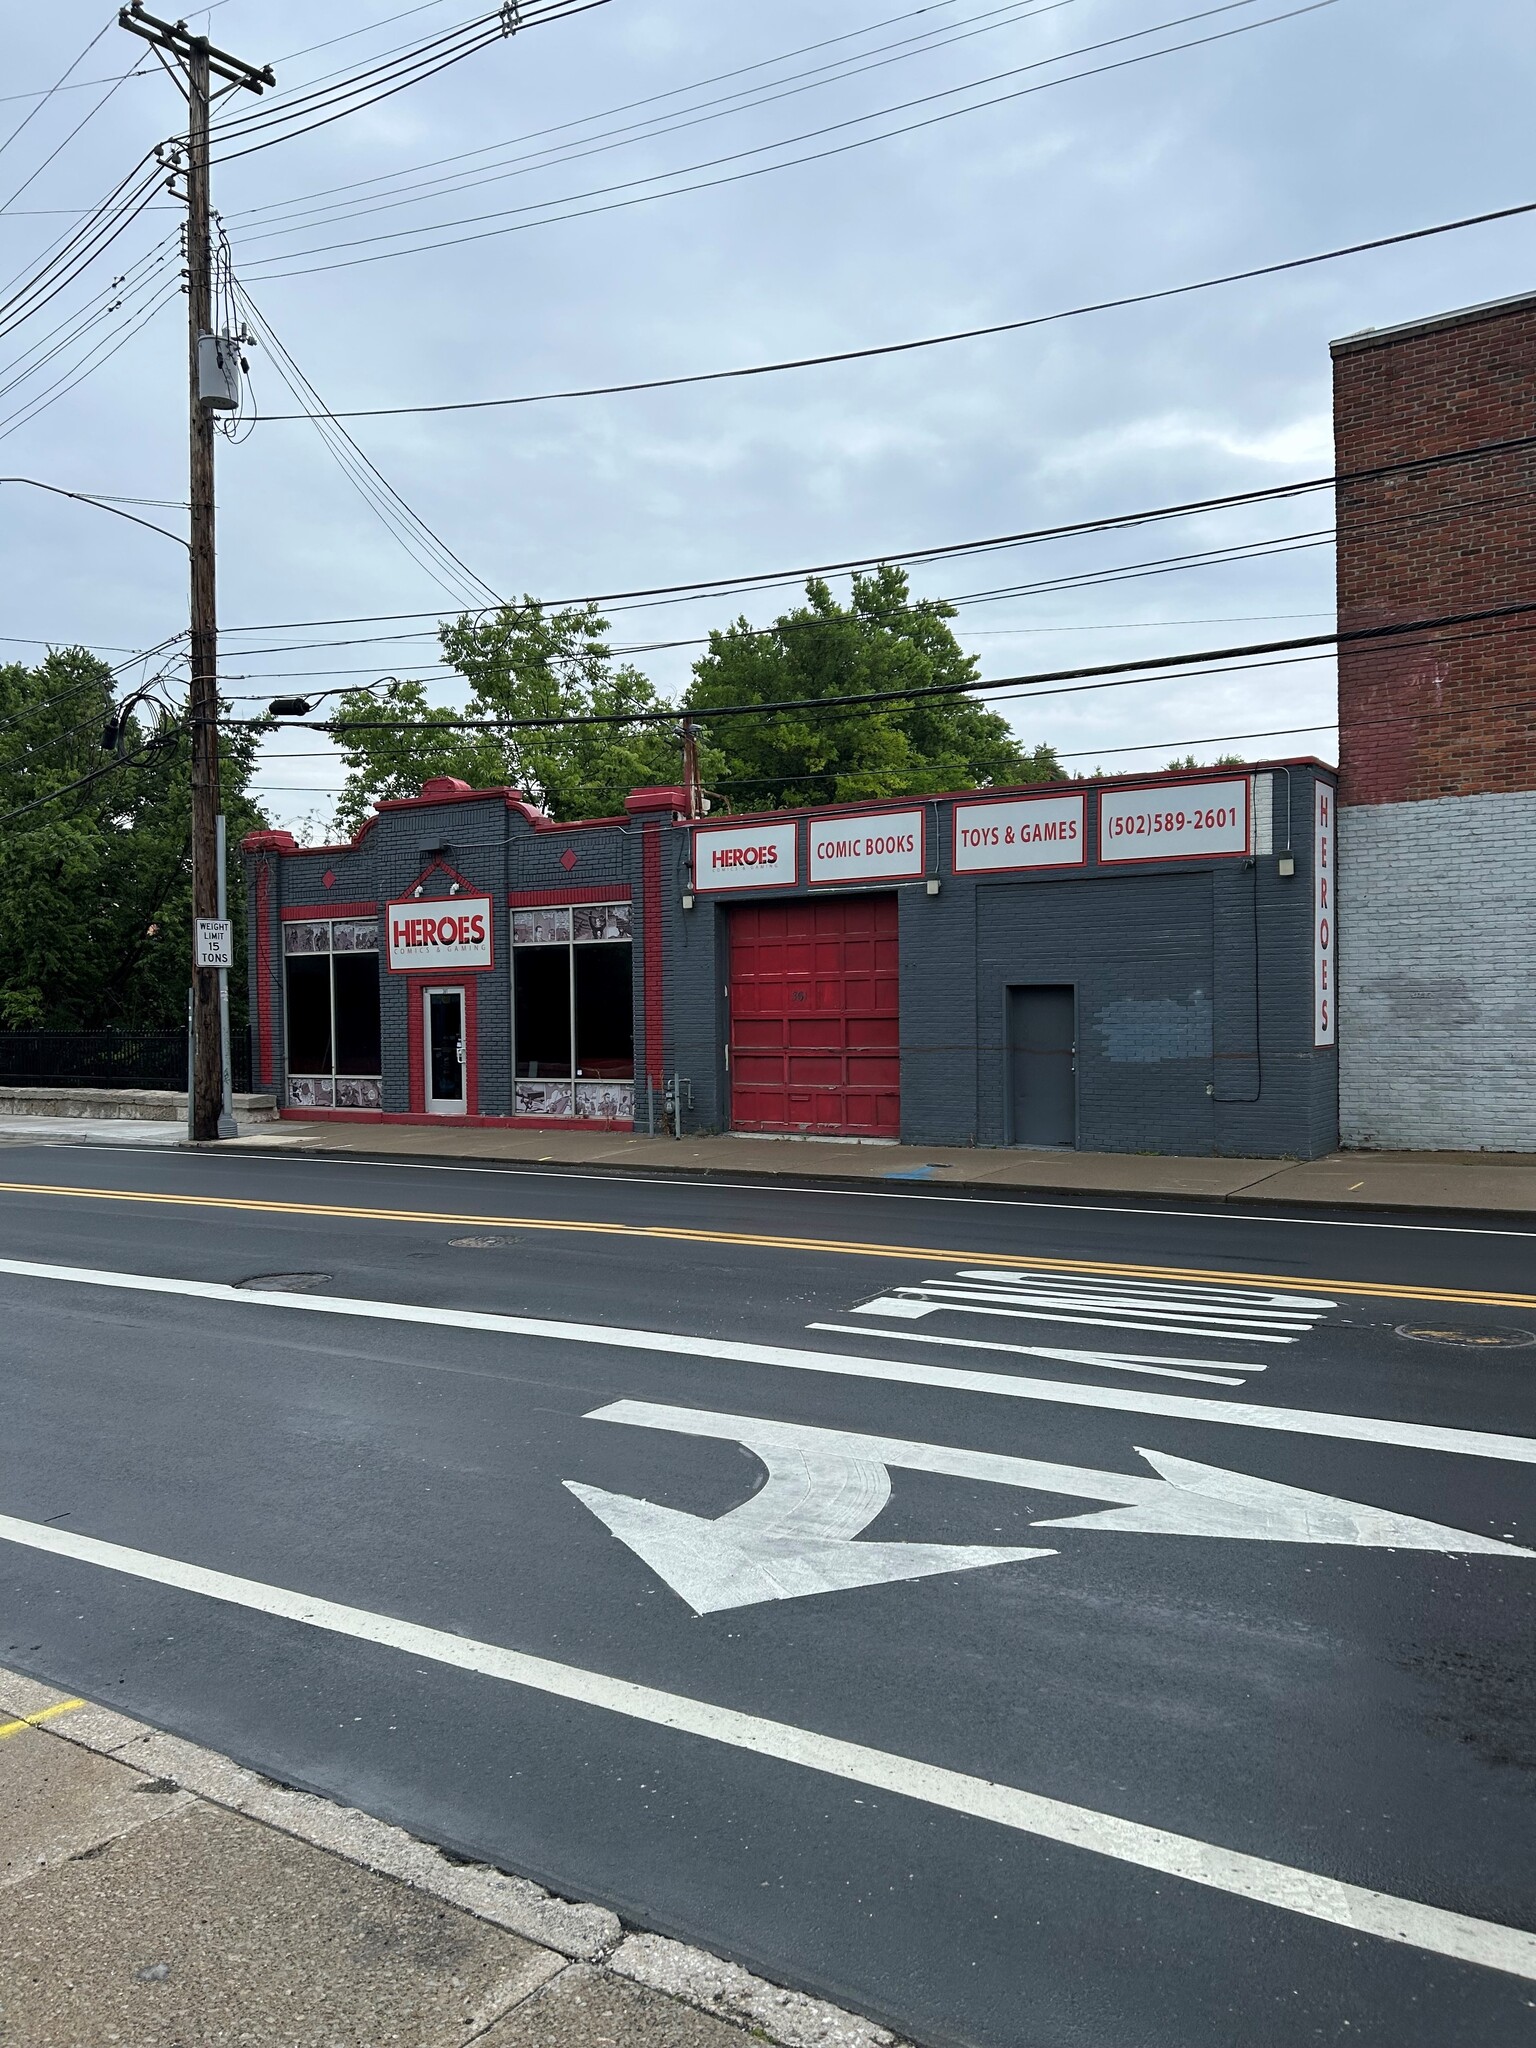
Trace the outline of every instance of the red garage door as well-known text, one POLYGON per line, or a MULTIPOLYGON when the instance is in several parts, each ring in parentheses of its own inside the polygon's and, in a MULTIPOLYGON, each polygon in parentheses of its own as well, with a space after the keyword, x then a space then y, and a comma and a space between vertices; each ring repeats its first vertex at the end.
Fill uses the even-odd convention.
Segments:
POLYGON ((899 1134, 899 1027, 897 901, 894 894, 821 899, 733 907, 730 918, 730 1061, 734 1126, 738 1129, 896 1138, 899 1134))

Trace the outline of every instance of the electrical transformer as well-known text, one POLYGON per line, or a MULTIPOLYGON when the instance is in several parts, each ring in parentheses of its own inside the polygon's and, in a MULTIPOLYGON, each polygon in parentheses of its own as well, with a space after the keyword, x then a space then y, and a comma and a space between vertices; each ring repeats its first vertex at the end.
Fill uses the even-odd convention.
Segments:
POLYGON ((241 363, 239 341, 228 335, 203 334, 198 339, 198 398, 203 406, 212 410, 239 410, 241 363))

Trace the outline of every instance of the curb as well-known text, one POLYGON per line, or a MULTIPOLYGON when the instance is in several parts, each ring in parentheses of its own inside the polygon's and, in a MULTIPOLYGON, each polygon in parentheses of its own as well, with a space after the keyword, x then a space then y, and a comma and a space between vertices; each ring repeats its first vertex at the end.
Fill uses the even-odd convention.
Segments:
POLYGON ((721 1957, 661 1935, 628 1929, 609 1908, 557 1897, 532 1881, 463 1859, 392 1824, 314 1793, 295 1790, 207 1749, 94 1703, 72 1706, 74 1697, 0 1666, 0 1721, 12 1710, 48 1735, 129 1767, 160 1788, 174 1788, 409 1887, 552 1952, 558 1965, 590 1965, 747 2030, 778 2048, 908 2048, 878 2024, 804 1993, 778 1986, 721 1957))
MULTIPOLYGON (((1536 1234, 1536 1210, 1384 1200, 1355 1204, 1336 1199, 1256 1192, 1265 1182, 1228 1193, 1178 1193, 1117 1188, 1064 1188, 1055 1184, 919 1181, 903 1175, 886 1177, 801 1173, 691 1166, 666 1167, 615 1162, 553 1161, 451 1154, 425 1158, 383 1151, 340 1150, 298 1143, 292 1153, 269 1152, 263 1156, 304 1158, 342 1164, 375 1164, 427 1168, 439 1165, 469 1166, 488 1171, 536 1174, 554 1168, 560 1175, 645 1182, 685 1182, 701 1186, 781 1188, 789 1192, 882 1194, 890 1197, 923 1199, 930 1196, 1032 1204, 1048 1198, 1064 1207, 1093 1206, 1107 1202, 1128 1203, 1152 1212, 1203 1206, 1213 1210, 1256 1205, 1283 1221, 1289 1211, 1305 1217, 1321 1213, 1367 1221, 1376 1216, 1418 1215, 1528 1223, 1536 1234)), ((192 1149, 210 1153, 232 1152, 239 1140, 202 1143, 192 1149)), ((1277 1173, 1301 1162, 1280 1162, 1277 1173)))

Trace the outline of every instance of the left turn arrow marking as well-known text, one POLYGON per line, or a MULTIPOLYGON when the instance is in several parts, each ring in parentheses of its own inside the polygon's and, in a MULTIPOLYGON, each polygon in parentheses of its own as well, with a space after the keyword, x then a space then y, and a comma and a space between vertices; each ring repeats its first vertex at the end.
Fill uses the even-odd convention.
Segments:
POLYGON ((698 1613, 1052 1556, 1051 1549, 854 1541, 890 1498, 890 1468, 918 1470, 1114 1504, 1106 1510, 1040 1521, 1036 1527, 1532 1557, 1536 1553, 1483 1535, 1151 1450, 1138 1451, 1156 1475, 1102 1471, 1043 1461, 634 1401, 619 1401, 589 1415, 593 1419, 737 1442, 754 1452, 767 1469, 767 1482, 750 1500, 714 1520, 567 1480, 566 1487, 698 1613))

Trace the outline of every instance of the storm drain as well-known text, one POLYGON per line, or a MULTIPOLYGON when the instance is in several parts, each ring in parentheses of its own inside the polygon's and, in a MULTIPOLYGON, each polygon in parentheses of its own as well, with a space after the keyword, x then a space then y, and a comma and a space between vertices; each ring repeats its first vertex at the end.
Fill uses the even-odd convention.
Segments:
POLYGON ((1397 1334, 1410 1340, 1456 1347, 1485 1349, 1526 1347, 1536 1344, 1536 1332, 1509 1326, 1436 1324, 1432 1325, 1397 1325, 1397 1334))
POLYGON ((296 1292, 309 1290, 328 1282, 333 1276, 319 1272, 281 1272, 251 1276, 233 1283, 238 1288, 259 1291, 296 1292))

